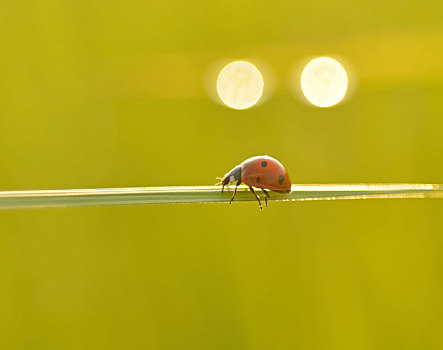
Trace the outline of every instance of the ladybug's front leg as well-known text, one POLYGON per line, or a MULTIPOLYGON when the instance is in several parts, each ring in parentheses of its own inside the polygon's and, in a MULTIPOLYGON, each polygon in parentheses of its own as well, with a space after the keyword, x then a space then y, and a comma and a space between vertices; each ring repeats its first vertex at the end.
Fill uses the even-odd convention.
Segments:
POLYGON ((242 182, 241 178, 236 184, 236 185, 233 196, 230 201, 229 203, 231 204, 235 197, 236 196, 237 188, 242 182))

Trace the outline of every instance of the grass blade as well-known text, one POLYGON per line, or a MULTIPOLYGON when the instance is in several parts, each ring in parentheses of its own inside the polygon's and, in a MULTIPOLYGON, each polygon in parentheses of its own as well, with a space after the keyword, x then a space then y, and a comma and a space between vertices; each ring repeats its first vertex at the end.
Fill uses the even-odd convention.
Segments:
MULTIPOLYGON (((82 189, 21 191, 0 191, 0 209, 26 208, 37 207, 55 207, 78 206, 150 204, 175 203, 202 203, 229 202, 232 195, 232 187, 221 194, 221 188, 217 186, 178 186, 174 187, 146 187, 124 188, 82 189)), ((286 194, 270 192, 270 200, 287 201, 314 200, 357 199, 382 198, 443 198, 443 185, 435 184, 301 184, 292 186, 292 193, 286 194)), ((249 192, 247 186, 239 186, 236 201, 256 201, 255 197, 249 192)))

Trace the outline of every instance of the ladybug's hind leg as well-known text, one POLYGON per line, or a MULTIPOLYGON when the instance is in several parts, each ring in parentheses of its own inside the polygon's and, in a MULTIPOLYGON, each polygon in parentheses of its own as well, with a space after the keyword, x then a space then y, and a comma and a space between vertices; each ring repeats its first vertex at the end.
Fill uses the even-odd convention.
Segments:
POLYGON ((268 198, 270 197, 268 193, 265 189, 262 189, 263 192, 265 196, 265 205, 267 208, 268 204, 268 198))
POLYGON ((233 196, 230 201, 229 203, 231 204, 235 197, 237 192, 237 188, 242 182, 241 178, 236 184, 236 185, 233 196))
POLYGON ((258 196, 255 192, 253 188, 250 185, 249 187, 250 191, 254 194, 259 204, 260 210, 264 209, 262 207, 262 206, 261 202, 258 196))

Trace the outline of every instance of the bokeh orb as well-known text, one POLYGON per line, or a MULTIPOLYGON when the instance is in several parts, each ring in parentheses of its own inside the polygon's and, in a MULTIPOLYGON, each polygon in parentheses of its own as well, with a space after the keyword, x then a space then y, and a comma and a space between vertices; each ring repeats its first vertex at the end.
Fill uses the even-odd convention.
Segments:
POLYGON ((328 57, 320 57, 312 60, 307 64, 303 70, 301 77, 301 88, 306 99, 315 106, 322 107, 330 107, 335 105, 343 99, 346 93, 348 86, 348 77, 346 72, 342 65, 337 61, 328 57))
POLYGON ((225 66, 218 75, 217 80, 217 93, 224 104, 231 108, 240 110, 249 108, 255 105, 261 98, 263 91, 264 84, 263 77, 259 70, 251 63, 244 61, 234 61, 225 66))

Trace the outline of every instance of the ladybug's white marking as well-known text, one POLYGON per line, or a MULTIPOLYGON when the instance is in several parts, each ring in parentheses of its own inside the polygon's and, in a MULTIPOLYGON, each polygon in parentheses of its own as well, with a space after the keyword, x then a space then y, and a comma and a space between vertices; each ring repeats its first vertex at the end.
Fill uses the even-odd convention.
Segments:
POLYGON ((229 181, 231 183, 233 183, 235 181, 235 177, 232 175, 231 174, 229 181))

